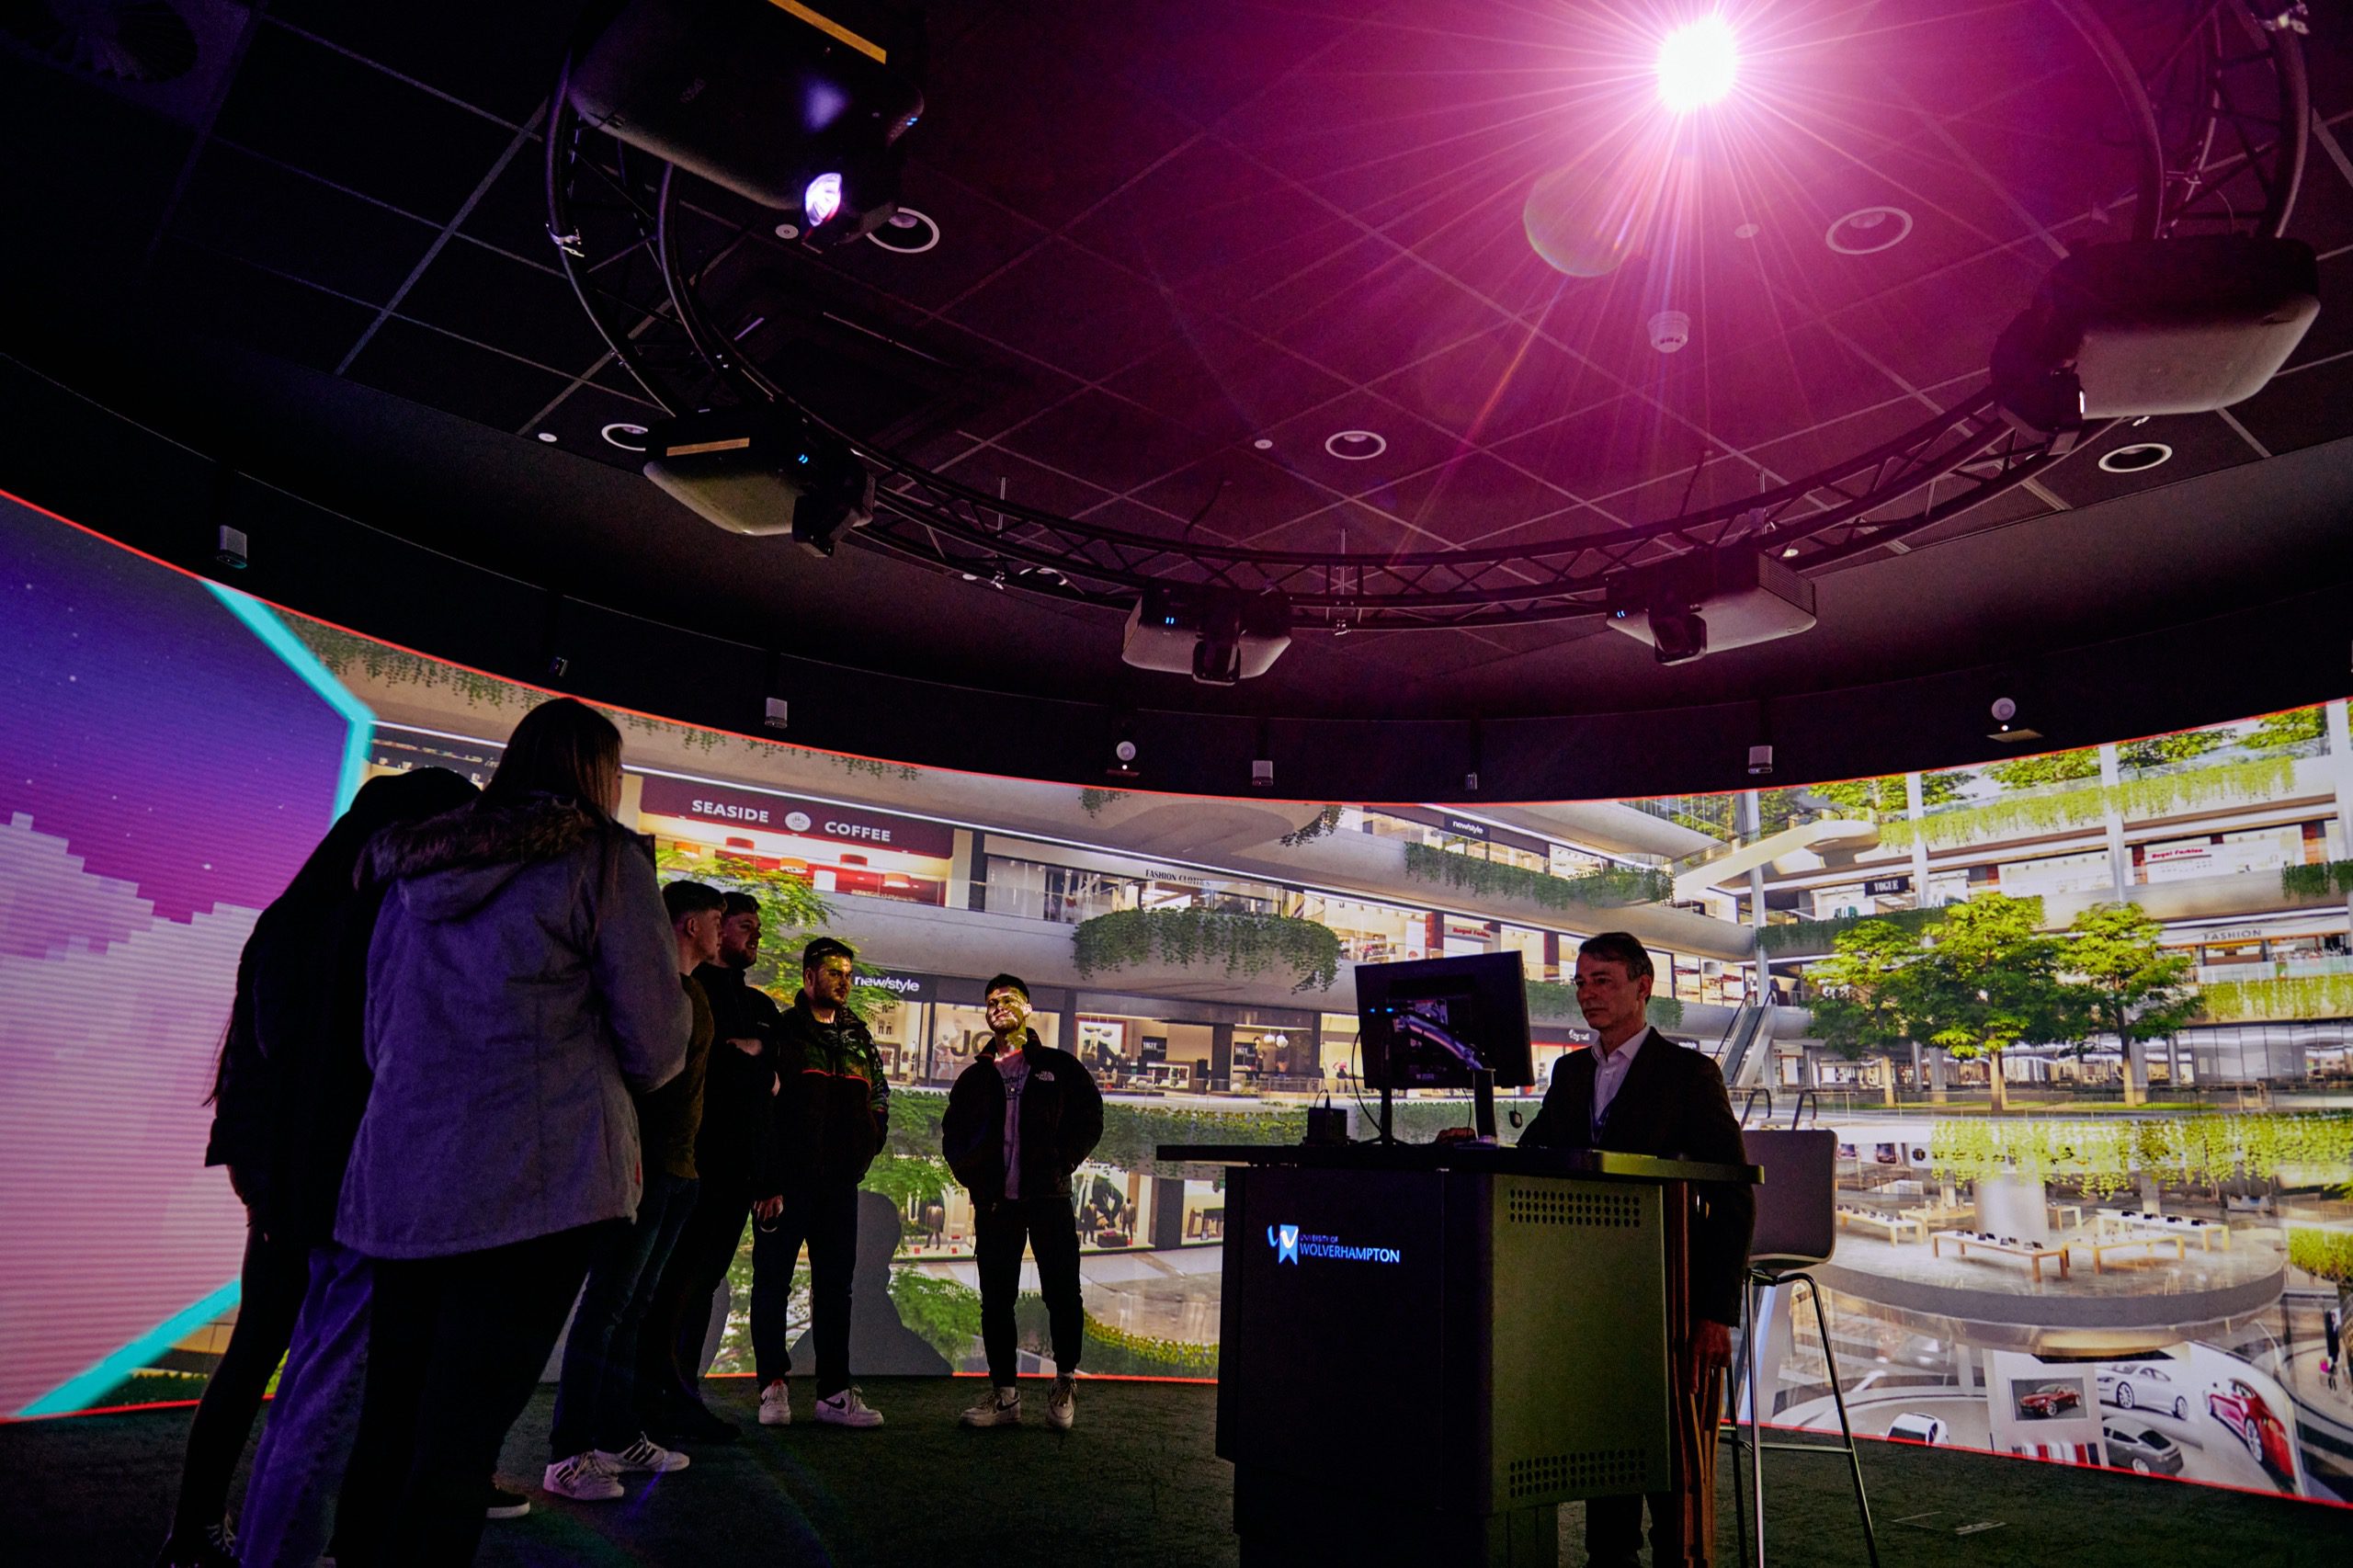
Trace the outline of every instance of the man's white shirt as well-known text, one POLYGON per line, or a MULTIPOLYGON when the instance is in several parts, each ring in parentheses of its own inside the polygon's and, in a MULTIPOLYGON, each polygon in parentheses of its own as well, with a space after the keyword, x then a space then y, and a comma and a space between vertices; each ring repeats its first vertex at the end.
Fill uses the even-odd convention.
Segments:
POLYGON ((1597 1131, 1606 1123, 1609 1108, 1625 1079, 1636 1054, 1644 1043, 1650 1031, 1647 1027, 1613 1051, 1604 1054, 1597 1044, 1593 1048, 1596 1070, 1593 1092, 1591 1121, 1597 1131))

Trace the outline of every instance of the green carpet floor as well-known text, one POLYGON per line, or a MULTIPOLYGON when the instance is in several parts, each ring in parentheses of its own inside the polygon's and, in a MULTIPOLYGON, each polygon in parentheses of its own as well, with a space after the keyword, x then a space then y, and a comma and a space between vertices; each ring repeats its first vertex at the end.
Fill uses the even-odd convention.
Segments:
MULTIPOLYGON (((872 1432, 751 1426, 748 1383, 717 1382, 714 1403, 747 1423, 745 1442, 699 1450, 692 1467, 603 1506, 556 1503, 537 1493, 551 1400, 543 1392, 508 1441, 503 1470, 510 1483, 532 1483, 536 1512, 525 1520, 490 1524, 479 1562, 495 1568, 566 1564, 720 1568, 740 1563, 953 1568, 1233 1564, 1229 1471, 1212 1453, 1213 1390, 1194 1385, 1082 1384, 1077 1430, 963 1431, 953 1419, 976 1387, 961 1381, 879 1381, 866 1391, 890 1424, 872 1432)), ((2353 1563, 2353 1511, 1963 1453, 1867 1443, 1864 1460, 1887 1568, 2065 1564, 2076 1568, 2332 1568, 2353 1563)), ((168 1519, 188 1413, 164 1411, 0 1426, 0 1561, 30 1568, 133 1568, 150 1562, 168 1519)), ((1768 1463, 1768 1540, 1774 1563, 1834 1568, 1867 1562, 1839 1460, 1775 1454, 1768 1463)), ((1582 1563, 1580 1516, 1563 1509, 1561 1562, 1582 1563)), ((1729 1515, 1718 1561, 1733 1559, 1729 1515)), ((1401 1424, 1396 1440, 1410 1448, 1416 1429, 1401 1424)), ((805 1381, 794 1392, 804 1414, 811 1400, 805 1381)))

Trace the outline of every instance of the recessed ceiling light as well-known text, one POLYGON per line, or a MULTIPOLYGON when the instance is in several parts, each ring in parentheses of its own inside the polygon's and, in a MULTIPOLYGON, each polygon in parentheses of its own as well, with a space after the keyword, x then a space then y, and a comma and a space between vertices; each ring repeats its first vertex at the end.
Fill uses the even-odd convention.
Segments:
POLYGON ((552 431, 543 430, 537 433, 537 439, 542 443, 551 444, 556 444, 560 437, 552 431))
POLYGON ((601 436, 609 444, 628 451, 642 452, 646 449, 647 426, 635 423, 618 422, 608 424, 602 427, 601 436))
POLYGON ((775 224, 774 232, 778 238, 790 241, 797 239, 801 233, 800 227, 794 223, 788 222, 775 224))
POLYGON ((1799 547, 1792 545, 1784 548, 1780 552, 1783 559, 1795 558, 1799 553, 1799 547))
POLYGON ((1825 232, 1824 244, 1837 254, 1860 256, 1881 253, 1903 242, 1914 229, 1914 220, 1909 212, 1895 206, 1876 205, 1860 208, 1836 220, 1825 232))
POLYGON ((901 207, 887 222, 866 235, 870 242, 886 250, 905 255, 921 254, 936 247, 942 237, 938 223, 926 214, 912 208, 901 207))
POLYGON ((1275 443, 1270 438, 1260 437, 1252 442, 1255 449, 1263 450, 1271 449, 1275 443))
POLYGON ((1359 429, 1337 431, 1326 438, 1324 449, 1331 455, 1343 460, 1366 460, 1380 456, 1386 449, 1386 439, 1376 432, 1359 429))
POLYGON ((1733 233, 1735 238, 1744 240, 1754 239, 1761 231, 1761 225, 1752 221, 1743 222, 1735 227, 1733 233))
POLYGON ((2143 472, 2165 463, 2174 455, 2172 447, 2164 443, 2143 442, 2118 448, 2102 456, 2097 462, 2097 467, 2107 472, 2123 474, 2143 472))

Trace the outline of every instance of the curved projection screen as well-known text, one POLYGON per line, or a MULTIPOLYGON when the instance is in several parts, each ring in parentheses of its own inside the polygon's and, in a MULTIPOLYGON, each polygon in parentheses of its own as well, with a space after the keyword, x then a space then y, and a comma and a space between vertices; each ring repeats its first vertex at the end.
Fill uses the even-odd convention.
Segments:
MULTIPOLYGON (((1797 1115, 1839 1131, 1840 1249, 1824 1268, 1831 1344, 1785 1299, 1768 1304, 1759 1348, 1769 1419, 1828 1426, 1827 1355, 1865 1432, 2338 1501, 2353 1497, 2353 1376, 2330 1370, 2329 1323, 2353 1278, 2353 1079, 2347 1076, 2352 774, 2341 704, 2114 746, 1759 795, 1457 811, 1406 805, 1194 801, 896 767, 624 714, 627 814, 656 839, 665 870, 746 887, 769 900, 771 938, 756 979, 784 988, 799 936, 777 916, 814 898, 870 961, 863 996, 895 1081, 890 1148, 869 1178, 867 1257, 891 1261, 852 1346, 862 1372, 979 1367, 970 1211, 937 1156, 943 1092, 983 1039, 979 978, 1007 968, 1032 980, 1041 1034, 1087 1061, 1109 1090, 1107 1137, 1077 1181, 1092 1373, 1214 1377, 1224 1209, 1216 1172, 1154 1162, 1160 1142, 1298 1140, 1310 1102, 1355 1100, 1353 963, 1517 948, 1526 966, 1540 1078, 1583 1040, 1565 981, 1579 935, 1635 929, 1659 960, 1654 1022, 1717 1057, 1758 1122, 1797 1115), (1941 1038, 1950 1052, 1846 1025, 1824 994, 1857 930, 1917 957, 1958 908, 2019 910, 2028 928, 2071 942, 2120 894, 2152 917, 2143 936, 2174 975, 2168 1027, 2126 1049, 2094 1022, 2063 1040, 1941 1038), (1750 965, 1762 885, 1766 973, 1750 965)), ((233 1319, 243 1218, 222 1173, 203 1167, 209 1091, 238 951, 255 919, 369 774, 433 763, 486 778, 505 734, 540 694, 276 611, 20 505, 0 502, 9 658, 0 677, 0 1413, 41 1415, 193 1394, 233 1319)), ((712 1319, 717 1371, 744 1365, 748 1248, 712 1319)), ((1465 1119, 1461 1099, 1409 1096, 1399 1117, 1414 1139, 1465 1119)), ((1023 1301, 1025 1353, 1044 1361, 1043 1311, 1023 1301)), ((1504 1096, 1504 1136, 1516 1138, 1535 1100, 1504 1096)))

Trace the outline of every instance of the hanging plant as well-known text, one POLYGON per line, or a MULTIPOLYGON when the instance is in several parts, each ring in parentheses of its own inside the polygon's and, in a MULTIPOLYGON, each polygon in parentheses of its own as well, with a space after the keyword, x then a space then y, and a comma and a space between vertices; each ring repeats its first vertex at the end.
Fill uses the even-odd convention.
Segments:
POLYGON ((1413 879, 1442 883, 1488 897, 1522 899, 1555 909, 1613 907, 1665 901, 1671 893, 1671 878, 1664 871, 1632 868, 1611 868, 1574 878, 1563 878, 1410 842, 1404 846, 1404 870, 1413 879))
POLYGON ((1251 977, 1279 967, 1296 976, 1296 991, 1324 990, 1336 983, 1342 957, 1338 937, 1320 923, 1296 917, 1201 907, 1173 909, 1118 911, 1084 921, 1073 933, 1074 961, 1082 975, 1132 967, 1154 960, 1181 967, 1221 962, 1228 973, 1251 977))
POLYGON ((1300 846, 1329 835, 1338 827, 1344 809, 1338 804, 1329 804, 1322 808, 1317 816, 1300 827, 1281 835, 1279 842, 1288 846, 1300 846))
POLYGON ((1125 797, 1126 791, 1088 787, 1079 790, 1079 803, 1083 811, 1091 818, 1097 817, 1108 805, 1125 797))
POLYGON ((2317 864, 2283 867, 2281 873, 2282 892, 2290 896, 2319 898, 2353 896, 2353 859, 2317 864))
POLYGON ((2353 1017, 2353 975, 2342 973, 2225 982, 2207 985, 2200 995, 2201 1018, 2216 1022, 2313 1020, 2353 1017))
POLYGON ((2294 1227, 2288 1233, 2288 1256, 2290 1265, 2318 1278, 2328 1280, 2341 1286, 2353 1284, 2353 1231, 2303 1227, 2294 1227))
POLYGON ((2274 799, 2293 787, 2295 758, 2277 756, 2123 781, 2110 788, 2090 783, 2044 793, 1995 800, 1975 807, 1933 814, 1920 821, 1895 819, 1881 824, 1880 847, 1890 850, 1907 847, 1917 839, 1932 846, 1956 846, 2003 838, 2052 834, 2100 822, 2112 808, 2128 823, 2177 815, 2201 805, 2274 799))
POLYGON ((2094 1197, 2120 1191, 2141 1173, 2207 1187, 2242 1176, 2336 1187, 2353 1187, 2353 1115, 2268 1113, 2101 1120, 1949 1119, 1935 1122, 1929 1143, 1935 1168, 1957 1179, 1976 1180, 2015 1176, 2036 1181, 2052 1174, 2079 1176, 2094 1197))

